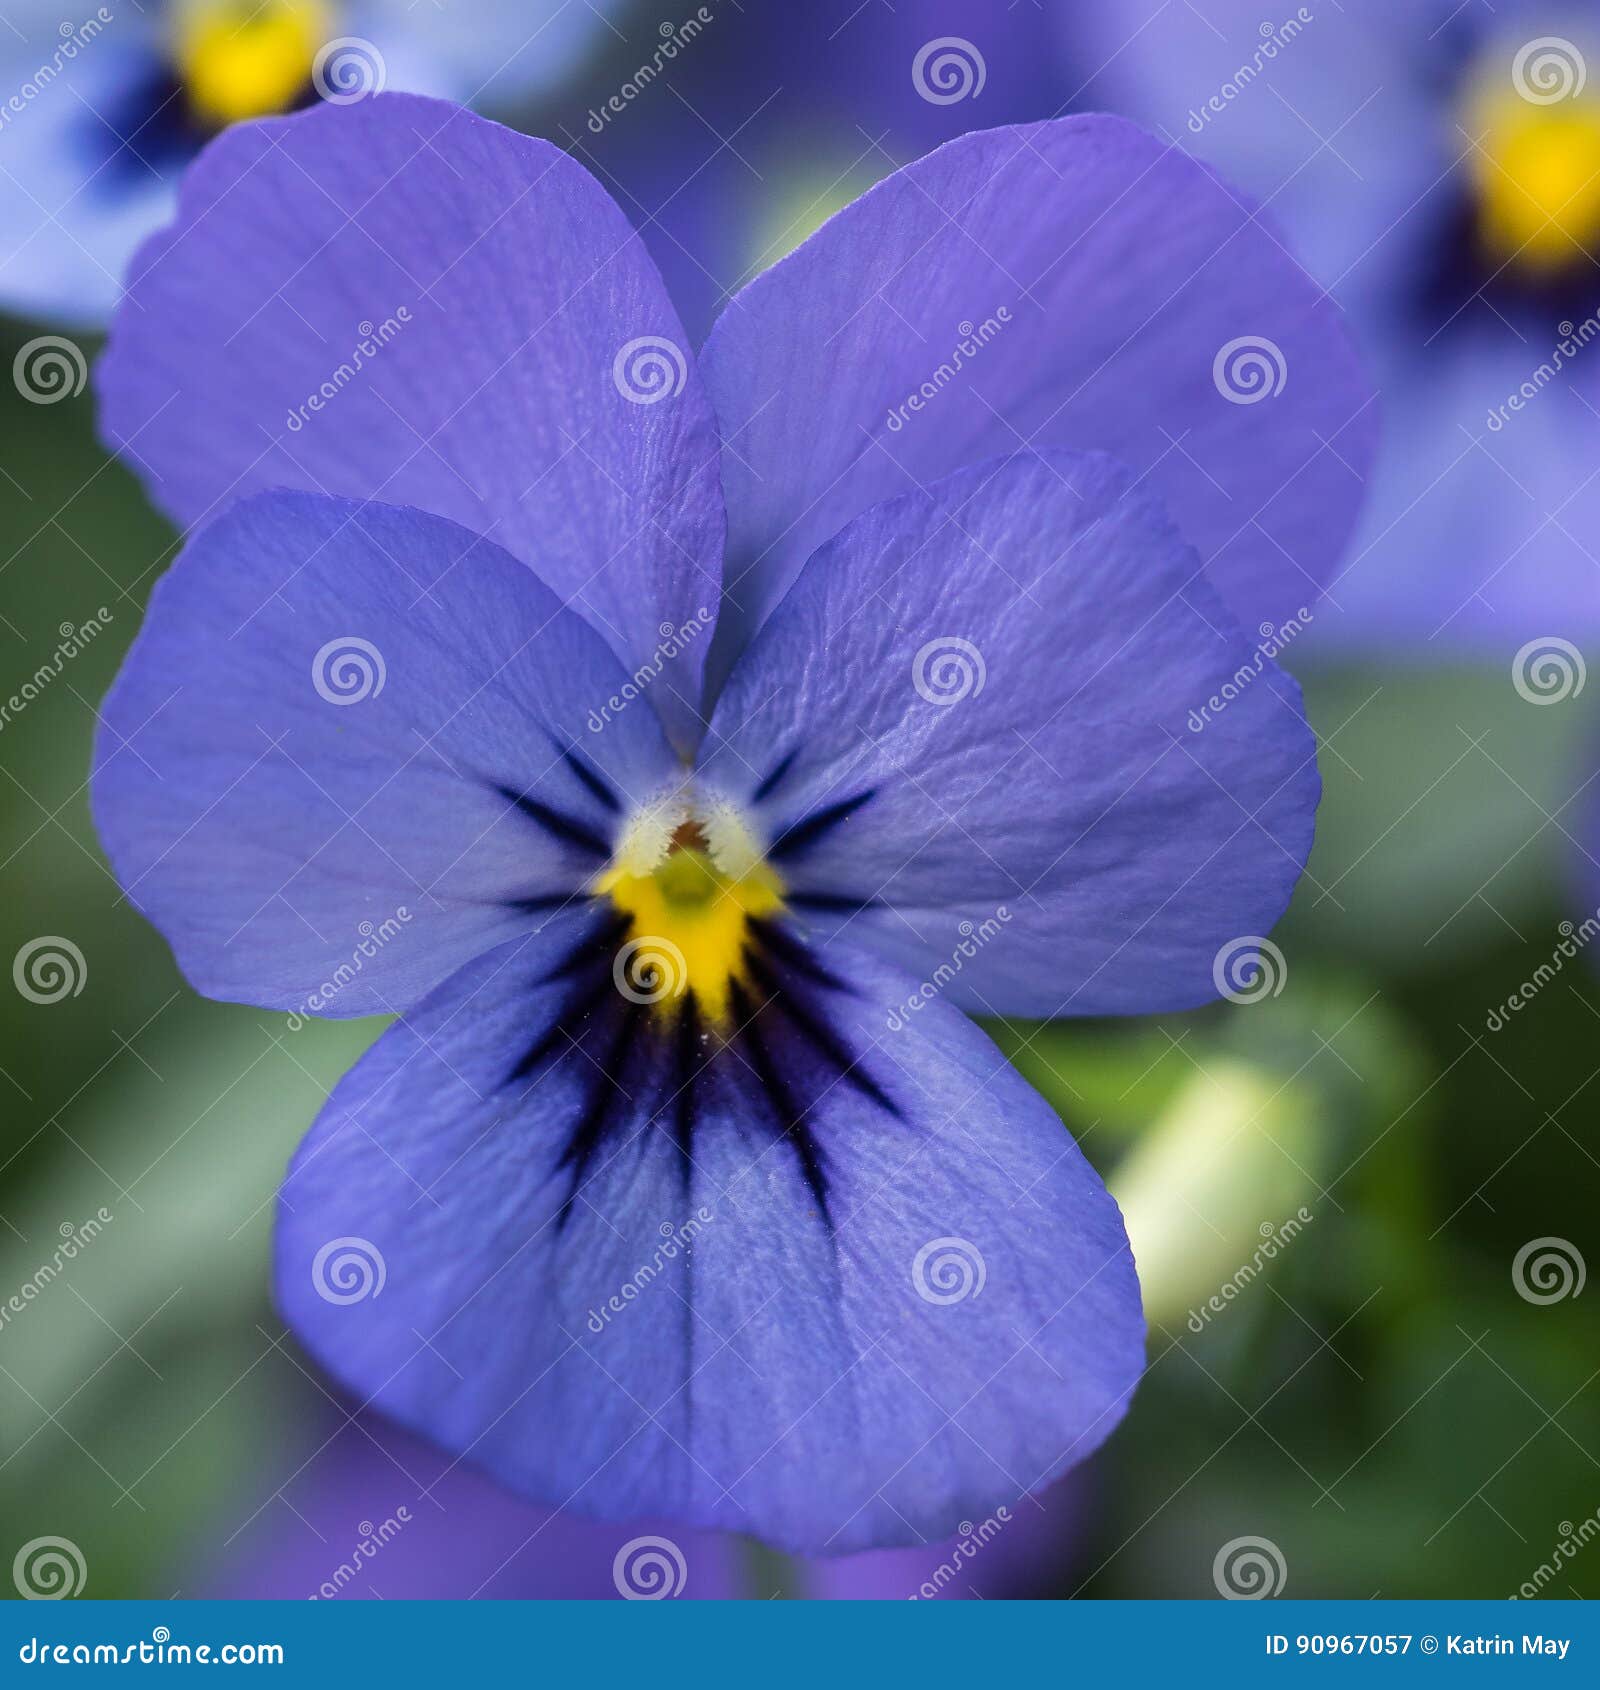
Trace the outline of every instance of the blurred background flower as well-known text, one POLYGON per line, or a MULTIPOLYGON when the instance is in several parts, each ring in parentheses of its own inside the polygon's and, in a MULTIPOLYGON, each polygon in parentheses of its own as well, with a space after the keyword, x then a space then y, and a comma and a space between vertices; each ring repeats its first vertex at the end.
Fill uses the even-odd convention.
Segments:
POLYGON ((139 242, 171 218, 181 171, 208 140, 230 122, 277 115, 319 98, 347 104, 387 86, 496 107, 568 77, 595 42, 617 0, 270 0, 110 0, 66 14, 63 0, 11 0, 0 25, 0 206, 0 302, 12 309, 81 325, 102 323, 120 294, 123 273, 139 242))
MULTIPOLYGON (((1219 1595, 1237 1540, 1271 1544, 1290 1595, 1596 1595, 1600 1556, 1555 1552, 1600 1507, 1594 1206, 1595 950, 1580 813, 1595 787, 1581 661, 1538 683, 1524 645, 1552 635, 1586 658, 1594 622, 1595 346, 1553 357, 1589 316, 1592 112, 1600 75, 1590 10, 1354 0, 1253 13, 1231 3, 915 5, 764 7, 682 3, 591 8, 510 7, 531 38, 496 113, 572 148, 641 226, 697 339, 731 290, 888 170, 963 130, 1099 107, 1121 110, 1224 169, 1353 315, 1385 397, 1385 454, 1344 582, 1280 659, 1304 679, 1326 788, 1312 870, 1274 941, 1283 960, 1209 1012, 1130 1027, 996 1027, 1009 1055, 1056 1106, 1124 1205, 1151 1315, 1150 1371, 1126 1423, 1069 1500, 1060 1536, 1031 1539, 1026 1504, 942 1594, 1219 1595), (1522 47, 1549 36, 1579 47, 1586 81, 1564 101, 1524 100, 1511 79, 1522 47), (923 48, 953 36, 972 48, 922 60, 933 100, 913 80, 923 48), (988 1585, 1016 1544, 1027 1585, 988 1585)), ((66 1536, 83 1554, 86 1596, 314 1592, 350 1563, 371 1596, 417 1591, 443 1560, 482 1594, 615 1594, 612 1566, 628 1535, 538 1513, 363 1415, 349 1425, 266 1302, 270 1202, 294 1143, 378 1023, 306 1024, 198 1001, 108 877, 83 797, 95 711, 175 538, 96 443, 87 376, 96 282, 68 281, 73 242, 8 202, 0 224, 0 285, 15 315, 0 324, 0 730, 0 960, 14 963, 0 1018, 0 1510, 13 1542, 66 1536), (403 1506, 417 1518, 375 1553, 351 1556, 403 1506), (12 283, 55 249, 62 280, 12 283)), ((802 1566, 648 1521, 684 1553, 688 1594, 907 1595, 930 1575, 924 1551, 802 1566)), ((26 190, 66 225, 82 169, 27 131, 53 110, 22 87, 88 17, 13 3, 5 13, 30 42, 0 93, 0 198, 26 190)), ((476 45, 464 5, 399 10, 432 46, 384 45, 390 83, 469 93, 445 52, 476 45)), ((114 109, 77 98, 122 9, 74 61, 62 123, 114 109)), ((1559 91, 1561 54, 1523 61, 1534 94, 1559 91)))

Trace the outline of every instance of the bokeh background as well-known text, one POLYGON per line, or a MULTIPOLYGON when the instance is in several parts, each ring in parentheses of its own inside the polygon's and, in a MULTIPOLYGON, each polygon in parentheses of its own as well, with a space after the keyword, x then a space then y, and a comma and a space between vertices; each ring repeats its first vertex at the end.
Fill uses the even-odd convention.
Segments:
MULTIPOLYGON (((1151 1315, 1150 1369, 1126 1423, 1086 1471, 958 1545, 809 1565, 654 1522, 624 1529, 549 1517, 337 1400, 285 1331, 266 1294, 272 1200, 286 1160, 334 1081, 381 1029, 377 1022, 307 1024, 198 999, 114 883, 93 833, 85 790, 97 707, 178 539, 97 441, 92 386, 46 396, 0 378, 0 695, 51 669, 0 721, 0 1560, 47 1536, 77 1547, 86 1596, 616 1596, 613 1557, 641 1533, 669 1534, 688 1568, 683 1595, 820 1596, 996 1595, 1215 1596, 1253 1577, 1298 1597, 1600 1595, 1600 1286, 1586 1287, 1600 1187, 1600 953, 1592 809, 1600 683, 1584 689, 1599 545, 1569 487, 1498 483, 1458 417, 1419 418, 1405 382, 1463 383, 1485 461, 1498 447, 1481 422, 1505 383, 1463 375, 1450 305, 1419 313, 1357 251, 1417 247, 1524 344, 1520 368, 1539 365, 1570 309, 1527 280, 1528 316, 1476 278, 1484 257, 1441 233, 1483 150, 1452 138, 1464 107, 1409 147, 1456 161, 1439 194, 1398 194, 1358 81, 1396 15, 1383 87, 1438 84, 1430 7, 1326 7, 1263 66, 1256 47, 1279 22, 1224 5, 708 0, 709 23, 597 133, 590 119, 695 6, 603 6, 542 39, 549 7, 519 7, 522 75, 480 101, 494 115, 572 148, 642 227, 698 340, 725 296, 878 177, 964 130, 1110 106, 1209 156, 1294 232, 1323 169, 1347 167, 1352 251, 1306 254, 1350 310, 1385 390, 1387 498, 1410 513, 1398 550, 1381 523, 1357 544, 1397 598, 1433 597, 1383 631, 1332 602, 1284 659, 1305 684, 1326 787, 1315 856, 1276 940, 1282 959, 1236 1001, 1181 1019, 994 1028, 1124 1202, 1151 1315), (1470 496, 1516 503, 1531 535, 1558 529, 1582 558, 1546 608, 1531 587, 1501 620, 1486 583, 1529 543, 1459 519, 1470 496), (925 44, 953 35, 975 51, 982 86, 930 100, 912 70, 925 44), (67 987, 18 989, 10 965, 40 938, 69 941, 67 987), (1472 485, 1442 487, 1407 456, 1424 426, 1446 431, 1472 485), (1220 86, 1209 64, 1258 67, 1196 134, 1187 120, 1220 86), (1291 76, 1346 84, 1345 113, 1301 106, 1291 76), (1554 679, 1518 659, 1532 636, 1556 640, 1554 679), (99 627, 60 660, 63 628, 99 627), (1470 598, 1473 638, 1445 633, 1470 598)), ((0 317, 0 372, 43 334, 65 335, 91 364, 102 343, 92 313, 64 290, 0 317)), ((1600 468, 1600 406, 1587 402, 1580 359, 1539 397, 1573 453, 1600 468)), ((13 20, 0 0, 0 64, 42 64, 62 21, 52 6, 13 20)), ((25 190, 34 152, 24 134, 58 87, 0 128, 0 178, 25 190)), ((17 302, 32 230, 14 215, 0 231, 0 297, 17 302)), ((465 39, 497 8, 450 0, 451 29, 465 39)), ((1500 64, 1487 24, 1449 63, 1500 64)), ((1566 27, 1548 7, 1509 26, 1519 42, 1566 27)))

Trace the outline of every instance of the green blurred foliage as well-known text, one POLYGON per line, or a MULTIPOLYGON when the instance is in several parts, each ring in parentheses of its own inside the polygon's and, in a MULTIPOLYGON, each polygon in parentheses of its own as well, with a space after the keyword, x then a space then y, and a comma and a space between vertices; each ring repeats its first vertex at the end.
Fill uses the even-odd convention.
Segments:
MULTIPOLYGON (((1503 1596, 1531 1576, 1571 1523, 1600 1510, 1599 1292, 1540 1306, 1517 1294, 1511 1262, 1529 1240, 1556 1236, 1595 1257, 1595 1076, 1600 997, 1587 964, 1570 965, 1498 1033, 1486 1018, 1555 948, 1561 919, 1582 919, 1572 798, 1591 775, 1588 698, 1534 709, 1497 673, 1391 666, 1308 676, 1326 790, 1316 856, 1278 939, 1288 966, 1281 996, 1154 1021, 993 1028, 1125 1201, 1149 1282, 1152 1364, 1128 1420, 1101 1457, 1077 1564, 1059 1575, 1062 1594, 1211 1596, 1214 1555, 1235 1536, 1269 1537, 1285 1555, 1289 1594, 1503 1596), (1196 1331, 1190 1318, 1301 1204, 1315 1217, 1196 1331)), ((377 1031, 373 1024, 317 1024, 290 1035, 277 1017, 198 1001, 113 881, 95 840, 85 789, 98 703, 172 549, 172 534, 93 438, 91 392, 50 406, 26 403, 0 387, 0 693, 9 693, 53 651, 61 626, 110 612, 108 630, 0 731, 0 962, 40 934, 70 938, 88 965, 81 993, 46 1005, 0 990, 0 1303, 50 1259, 64 1232, 105 1208, 114 1220, 0 1330, 0 1511, 13 1541, 62 1534, 85 1546, 95 1597, 182 1591, 303 1456, 325 1392, 271 1310, 268 1245, 275 1189, 285 1161, 331 1085, 377 1031)), ((1600 1595, 1598 1554, 1565 1567, 1552 1593, 1600 1595)), ((0 324, 0 366, 37 329, 0 324)))

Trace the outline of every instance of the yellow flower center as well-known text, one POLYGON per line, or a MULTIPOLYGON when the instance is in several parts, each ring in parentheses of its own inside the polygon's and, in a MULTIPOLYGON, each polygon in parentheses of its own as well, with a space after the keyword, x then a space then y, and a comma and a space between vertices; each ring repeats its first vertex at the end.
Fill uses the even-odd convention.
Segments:
POLYGON ((216 126, 287 110, 310 82, 316 53, 331 32, 330 14, 322 0, 195 0, 177 9, 173 49, 177 68, 196 116, 216 126))
POLYGON ((783 907, 783 884, 776 872, 758 855, 739 819, 727 812, 704 819, 681 820, 668 831, 657 815, 637 818, 612 863, 596 879, 590 890, 609 899, 628 920, 628 933, 618 957, 618 988, 637 1000, 668 1010, 692 992, 698 1006, 713 1023, 727 1017, 731 982, 747 983, 745 959, 750 921, 777 914, 783 907))
POLYGON ((1471 132, 1482 137, 1470 163, 1478 202, 1480 235, 1493 260, 1511 262, 1545 275, 1600 247, 1600 98, 1580 91, 1551 104, 1534 103, 1505 83, 1502 66, 1493 88, 1481 85, 1469 103, 1471 132))

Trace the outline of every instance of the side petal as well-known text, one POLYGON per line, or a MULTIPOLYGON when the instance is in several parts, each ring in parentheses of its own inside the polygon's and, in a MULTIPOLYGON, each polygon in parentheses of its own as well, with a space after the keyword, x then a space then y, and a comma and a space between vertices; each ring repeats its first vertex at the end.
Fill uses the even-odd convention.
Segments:
POLYGON ((903 1040, 885 1040, 884 1010, 910 983, 868 954, 844 954, 835 977, 782 935, 769 940, 761 1001, 742 1004, 726 1044, 682 1010, 670 1017, 629 1002, 611 986, 612 950, 602 939, 554 975, 509 945, 470 966, 382 1039, 334 1093, 289 1171, 277 1229, 277 1298, 286 1317, 323 1365, 365 1399, 535 1499, 615 1520, 648 1514, 751 1533, 791 1550, 830 1553, 939 1538, 1050 1481, 1092 1451, 1119 1420, 1142 1366, 1143 1325, 1131 1258, 1117 1208, 1056 1118, 972 1023, 940 1005, 903 1040))
POLYGON ((627 800, 646 797, 674 766, 671 752, 647 703, 602 716, 626 684, 619 665, 594 632, 505 551, 443 519, 399 507, 363 506, 297 493, 267 493, 236 505, 192 540, 155 592, 145 624, 103 708, 92 788, 95 821, 124 890, 168 938, 188 979, 207 996, 344 1017, 406 1008, 472 956, 585 900, 583 887, 603 863, 627 800))
POLYGON ((1147 475, 1241 619, 1280 619, 1328 580, 1357 513, 1374 434, 1370 389, 1359 373, 1336 306, 1297 266, 1255 208, 1185 154, 1122 120, 1098 114, 977 133, 952 142, 880 183, 733 298, 708 340, 701 362, 722 429, 729 535, 718 675, 776 605, 811 552, 866 507, 963 466, 1026 446, 1104 450, 1147 475))
POLYGON ((642 244, 599 184, 560 150, 433 99, 386 95, 230 129, 185 174, 177 220, 140 250, 98 374, 105 438, 141 472, 153 497, 179 524, 193 524, 249 491, 283 487, 412 505, 463 523, 520 557, 594 625, 629 669, 649 672, 659 711, 682 743, 692 740, 702 663, 717 605, 723 525, 714 422, 672 305, 642 244), (696 628, 665 661, 663 639, 692 621, 696 628))
POLYGON ((818 552, 737 668, 716 707, 700 772, 708 785, 754 811, 795 906, 821 941, 845 927, 900 961, 923 986, 977 1012, 1044 1016, 1185 1008, 1216 996, 1218 953, 1235 939, 1263 934, 1283 912, 1309 852, 1320 783, 1297 687, 1266 655, 1305 625, 1299 618, 1251 643, 1209 586, 1194 554, 1126 470, 1097 455, 1051 454, 978 465, 867 511, 818 552))

